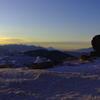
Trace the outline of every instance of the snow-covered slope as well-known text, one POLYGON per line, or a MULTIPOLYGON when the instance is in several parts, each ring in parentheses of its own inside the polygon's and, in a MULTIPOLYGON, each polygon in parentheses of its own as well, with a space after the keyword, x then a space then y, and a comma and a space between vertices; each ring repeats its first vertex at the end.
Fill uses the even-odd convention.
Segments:
POLYGON ((0 69, 0 100, 100 100, 100 58, 98 58, 93 61, 79 61, 77 60, 73 62, 67 63, 69 62, 64 62, 63 64, 56 66, 53 68, 41 70, 41 69, 36 70, 32 69, 24 68, 4 68, 0 69))

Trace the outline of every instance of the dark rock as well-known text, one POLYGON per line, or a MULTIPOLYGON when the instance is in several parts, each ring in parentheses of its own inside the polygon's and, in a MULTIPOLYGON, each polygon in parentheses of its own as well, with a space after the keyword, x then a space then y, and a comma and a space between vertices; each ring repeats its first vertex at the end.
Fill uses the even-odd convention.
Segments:
POLYGON ((59 65, 63 63, 63 61, 62 60, 56 61, 58 60, 54 60, 53 62, 52 60, 53 65, 59 65))
POLYGON ((30 63, 30 66, 29 64, 28 68, 35 69, 43 69, 52 68, 53 67, 53 63, 51 62, 44 62, 42 63, 30 63))
POLYGON ((92 46, 94 50, 95 51, 96 51, 100 52, 100 35, 96 35, 95 38, 94 36, 91 42, 92 46))
POLYGON ((100 57, 100 51, 92 51, 94 52, 90 52, 89 55, 91 57, 100 57))
POLYGON ((80 60, 88 60, 92 57, 100 57, 100 35, 95 35, 97 36, 94 36, 91 42, 92 46, 94 50, 95 51, 93 51, 86 55, 82 55, 79 59, 80 60))

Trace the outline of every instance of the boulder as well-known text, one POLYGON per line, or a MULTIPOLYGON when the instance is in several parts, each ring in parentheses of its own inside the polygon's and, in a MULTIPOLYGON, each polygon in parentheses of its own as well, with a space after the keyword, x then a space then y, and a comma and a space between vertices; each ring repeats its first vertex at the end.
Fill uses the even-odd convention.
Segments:
POLYGON ((95 57, 100 57, 100 35, 95 35, 97 36, 94 36, 91 42, 92 46, 94 50, 93 52, 90 52, 90 56, 95 57))
POLYGON ((53 67, 53 63, 51 62, 44 62, 40 63, 30 63, 28 67, 28 68, 35 69, 43 69, 52 68, 53 67))
POLYGON ((91 58, 92 57, 100 57, 100 35, 95 35, 97 36, 94 36, 91 42, 92 46, 94 50, 95 51, 93 51, 86 55, 82 55, 79 59, 80 60, 87 60, 91 58))
POLYGON ((95 35, 97 36, 94 36, 91 42, 92 46, 94 50, 95 51, 100 52, 100 35, 95 35))

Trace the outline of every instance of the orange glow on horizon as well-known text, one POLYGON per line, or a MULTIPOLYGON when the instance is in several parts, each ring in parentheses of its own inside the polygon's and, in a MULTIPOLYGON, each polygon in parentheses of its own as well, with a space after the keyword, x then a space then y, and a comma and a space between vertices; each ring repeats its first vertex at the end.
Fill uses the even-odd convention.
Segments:
POLYGON ((69 42, 69 40, 67 44, 67 41, 48 41, 42 40, 44 41, 39 40, 35 40, 37 41, 33 40, 35 41, 21 38, 14 38, 4 37, 6 38, 1 38, 0 41, 0 45, 11 44, 21 44, 32 45, 46 47, 52 46, 53 48, 62 50, 66 50, 75 49, 73 50, 78 49, 84 48, 88 48, 92 45, 87 44, 85 43, 85 42, 87 41, 77 41, 75 45, 74 42, 69 42), (87 45, 84 45, 84 43, 86 44, 87 45), (83 44, 81 44, 82 42, 83 44))

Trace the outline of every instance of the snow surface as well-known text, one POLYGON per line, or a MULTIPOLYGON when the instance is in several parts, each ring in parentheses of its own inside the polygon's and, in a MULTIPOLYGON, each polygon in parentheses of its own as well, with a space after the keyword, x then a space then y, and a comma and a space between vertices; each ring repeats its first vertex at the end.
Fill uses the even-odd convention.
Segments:
POLYGON ((39 55, 34 63, 43 63, 43 59, 42 61, 41 58, 40 59, 39 55))
MULTIPOLYGON (((76 61, 73 63, 69 64, 66 62, 63 63, 63 64, 55 66, 54 68, 46 69, 29 69, 26 67, 22 67, 22 65, 21 64, 21 68, 4 68, 0 69, 0 100, 100 100, 100 58, 97 58, 94 62, 84 61, 76 61)), ((9 63, 13 61, 11 60, 14 60, 13 63, 17 63, 16 62, 20 63, 27 60, 25 59, 27 58, 16 58, 2 57, 1 62, 7 63, 7 60, 9 60, 9 63)), ((36 58, 28 58, 28 60, 26 61, 34 62, 36 58)))

